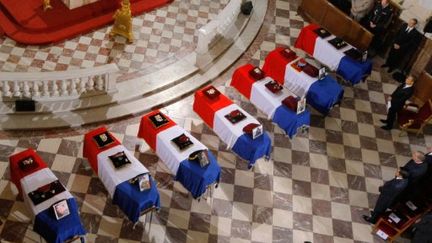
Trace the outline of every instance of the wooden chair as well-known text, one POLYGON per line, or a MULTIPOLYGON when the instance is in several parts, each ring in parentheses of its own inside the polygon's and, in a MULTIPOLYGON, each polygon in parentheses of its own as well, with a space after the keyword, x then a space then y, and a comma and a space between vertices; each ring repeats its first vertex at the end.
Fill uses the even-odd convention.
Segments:
POLYGON ((427 124, 428 122, 432 120, 432 100, 430 99, 416 112, 411 109, 412 105, 408 105, 404 107, 405 108, 398 113, 398 123, 401 130, 400 136, 405 132, 414 132, 418 135, 423 133, 423 129, 427 124))

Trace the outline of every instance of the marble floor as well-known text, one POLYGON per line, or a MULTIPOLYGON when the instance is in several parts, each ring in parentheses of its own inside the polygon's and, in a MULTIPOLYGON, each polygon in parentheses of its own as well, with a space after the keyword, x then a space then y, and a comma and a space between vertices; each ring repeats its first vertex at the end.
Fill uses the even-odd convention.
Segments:
MULTIPOLYGON (((189 196, 184 188, 174 181, 167 168, 150 149, 141 153, 138 148, 141 141, 136 138, 139 122, 139 116, 104 124, 150 171, 157 181, 162 205, 160 212, 154 215, 150 230, 139 224, 134 228, 117 207, 113 206, 107 192, 82 155, 83 133, 102 124, 75 129, 35 132, 0 132, 0 221, 0 242, 39 242, 40 238, 32 229, 30 215, 21 198, 16 198, 10 188, 8 160, 9 155, 27 148, 34 148, 77 199, 89 242, 282 242, 382 242, 370 233, 371 227, 360 218, 373 207, 378 194, 378 188, 383 182, 392 178, 396 168, 409 160, 411 149, 425 151, 432 143, 432 126, 426 127, 425 134, 418 137, 412 135, 399 137, 399 130, 385 131, 381 129, 379 120, 386 113, 385 98, 398 84, 379 69, 380 59, 376 59, 373 73, 367 81, 353 87, 344 85, 345 96, 340 107, 336 108, 325 118, 312 110, 311 125, 308 134, 300 134, 291 140, 250 103, 228 85, 234 68, 249 62, 261 66, 268 52, 280 45, 292 45, 302 27, 306 24, 296 13, 297 0, 270 0, 266 21, 254 43, 236 64, 212 83, 243 108, 261 121, 272 138, 273 144, 272 159, 268 162, 260 159, 253 170, 247 170, 247 163, 232 153, 191 109, 192 96, 162 109, 180 125, 184 127, 211 149, 216 156, 222 169, 221 184, 214 191, 212 199, 198 201, 189 196)), ((17 45, 8 39, 0 39, 0 66, 2 71, 55 70, 65 55, 88 56, 90 48, 85 51, 67 47, 68 43, 83 40, 100 47, 105 37, 97 37, 99 32, 106 33, 108 29, 104 29, 52 47, 25 47, 17 45), (51 52, 63 53, 56 59, 48 60, 51 52), (34 56, 22 60, 31 49, 34 56), (99 43, 93 41, 102 38, 99 43)), ((140 17, 144 30, 149 23, 161 27, 155 23, 171 13, 196 15, 205 22, 228 1, 179 1, 140 17), (193 11, 192 5, 202 7, 208 15, 193 11), (215 2, 222 3, 215 7, 215 2)), ((131 74, 147 65, 145 60, 154 60, 145 53, 141 53, 144 57, 136 69, 129 64, 124 64, 124 71, 131 74)), ((76 68, 84 66, 70 62, 64 68, 76 68)), ((126 47, 119 56, 131 56, 126 47)), ((175 39, 173 34, 167 39, 175 39)), ((189 40, 191 47, 195 41, 189 40)), ((110 56, 105 52, 104 57, 110 56)))

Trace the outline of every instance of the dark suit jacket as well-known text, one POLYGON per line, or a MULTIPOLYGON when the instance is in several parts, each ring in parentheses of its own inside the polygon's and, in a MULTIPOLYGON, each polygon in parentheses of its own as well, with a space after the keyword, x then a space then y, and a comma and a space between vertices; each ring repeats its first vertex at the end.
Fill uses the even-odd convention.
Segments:
POLYGON ((408 179, 397 179, 395 178, 391 180, 386 182, 379 190, 381 192, 376 203, 374 210, 374 212, 378 213, 382 213, 383 212, 388 208, 392 206, 396 198, 405 190, 408 185, 408 179))
POLYGON ((428 213, 430 214, 427 214, 421 218, 421 221, 414 225, 415 230, 414 232, 414 236, 412 242, 413 243, 432 243, 432 213, 428 213))
POLYGON ((431 178, 432 180, 432 153, 431 155, 427 154, 425 157, 425 159, 424 163, 427 164, 428 169, 426 174, 427 174, 426 176, 431 178))
POLYGON ((407 34, 406 30, 409 24, 405 23, 404 23, 399 31, 395 37, 394 42, 394 43, 399 45, 400 47, 399 51, 406 51, 410 46, 413 50, 417 49, 416 43, 417 43, 419 37, 419 32, 414 28, 409 32, 407 34))
POLYGON ((428 167, 427 163, 424 162, 419 164, 415 163, 415 161, 413 160, 411 160, 407 162, 402 168, 408 171, 409 172, 409 176, 408 181, 409 179, 409 184, 412 184, 417 182, 426 174, 428 167))
POLYGON ((397 111, 398 111, 404 107, 406 100, 408 100, 412 95, 414 91, 413 87, 404 88, 405 84, 401 84, 401 85, 397 87, 397 89, 392 93, 391 98, 391 108, 397 111))

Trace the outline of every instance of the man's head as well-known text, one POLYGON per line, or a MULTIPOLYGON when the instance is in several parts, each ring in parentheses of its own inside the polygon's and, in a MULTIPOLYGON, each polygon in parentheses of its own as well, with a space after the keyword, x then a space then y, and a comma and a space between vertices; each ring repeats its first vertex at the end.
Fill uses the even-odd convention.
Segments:
POLYGON ((396 172, 395 176, 397 177, 401 177, 405 179, 407 179, 409 177, 409 173, 408 171, 403 169, 404 168, 399 168, 396 172))
POLYGON ((405 84, 410 86, 414 84, 414 77, 411 75, 407 76, 407 77, 405 81, 405 84))
POLYGON ((412 151, 412 159, 417 163, 422 163, 425 159, 425 154, 423 152, 419 151, 412 151))
POLYGON ((408 21, 408 26, 411 28, 413 28, 417 25, 418 21, 416 18, 413 18, 408 21))
POLYGON ((389 0, 381 0, 381 5, 383 6, 387 6, 389 4, 389 0))

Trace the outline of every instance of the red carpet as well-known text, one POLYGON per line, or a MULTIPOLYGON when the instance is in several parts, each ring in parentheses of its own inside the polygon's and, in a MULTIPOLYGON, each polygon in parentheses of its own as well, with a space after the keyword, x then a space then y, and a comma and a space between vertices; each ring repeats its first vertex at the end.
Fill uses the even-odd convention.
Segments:
MULTIPOLYGON (((119 8, 121 0, 101 0, 95 3, 71 10, 70 10, 59 0, 51 0, 52 9, 44 12, 42 6, 42 0, 28 0, 24 1, 16 0, 0 0, 0 29, 3 29, 4 33, 12 39, 18 42, 26 44, 46 44, 60 41, 80 35, 101 27, 112 22, 112 17, 115 11, 119 8)), ((132 14, 137 15, 168 3, 174 0, 130 0, 131 4, 132 14)))

